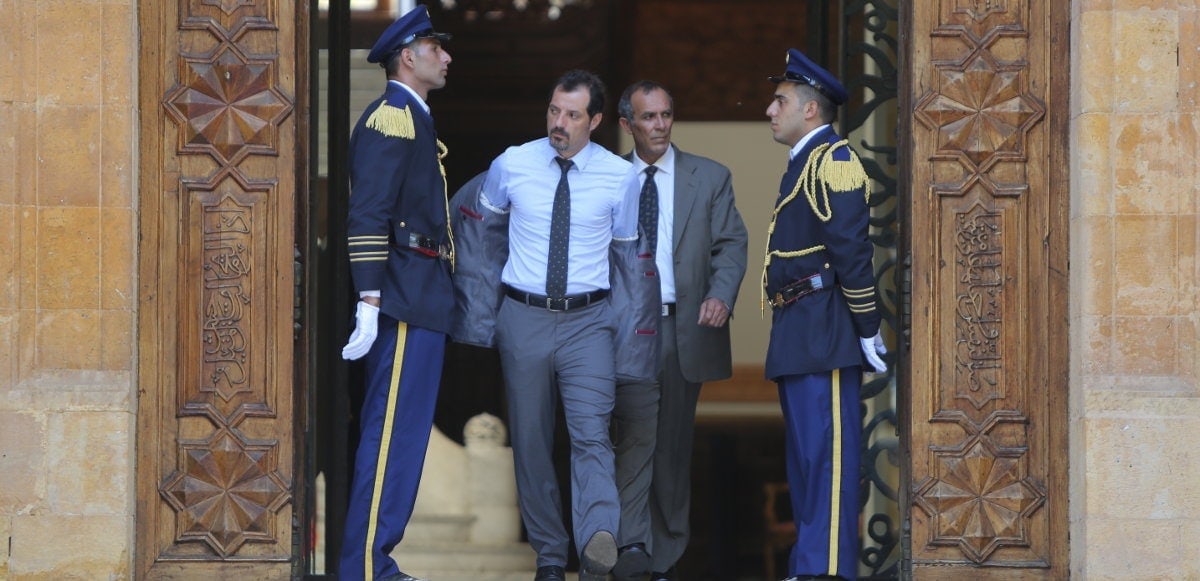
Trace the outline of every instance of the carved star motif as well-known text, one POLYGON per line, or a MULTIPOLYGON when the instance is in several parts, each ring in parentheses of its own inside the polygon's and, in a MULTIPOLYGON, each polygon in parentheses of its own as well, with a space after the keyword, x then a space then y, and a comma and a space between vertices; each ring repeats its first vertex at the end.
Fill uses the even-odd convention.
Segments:
POLYGON ((232 432, 223 430, 207 440, 181 440, 181 467, 167 479, 160 489, 161 494, 177 513, 177 542, 198 541, 206 543, 221 557, 234 555, 245 542, 270 542, 275 540, 272 516, 290 500, 287 483, 277 470, 277 442, 247 442, 232 432))
POLYGON ((937 466, 935 475, 918 490, 916 495, 919 506, 934 519, 932 526, 934 537, 930 542, 935 545, 957 545, 969 559, 977 563, 985 562, 994 551, 1005 546, 1029 546, 1027 520, 1045 501, 1045 491, 1030 478, 1023 477, 1019 457, 997 456, 979 439, 964 452, 936 452, 937 466))
POLYGON ((181 153, 208 153, 222 163, 232 165, 249 153, 276 154, 276 128, 292 109, 291 101, 276 88, 273 60, 246 58, 230 48, 224 48, 213 60, 188 58, 183 61, 179 85, 165 97, 165 107, 180 126, 179 137, 181 153))
POLYGON ((1044 114, 1044 108, 1022 89, 1021 78, 1025 71, 1025 66, 997 66, 982 54, 974 56, 962 69, 955 65, 939 65, 935 91, 926 95, 916 107, 917 117, 928 127, 938 131, 938 153, 940 157, 964 156, 975 172, 987 167, 995 157, 1023 159, 1026 134, 1044 114))
POLYGON ((231 15, 236 10, 241 7, 254 5, 254 0, 202 0, 201 5, 215 6, 227 15, 231 15))
POLYGON ((181 27, 185 29, 208 29, 219 39, 229 42, 237 42, 248 30, 277 30, 278 17, 276 7, 277 0, 181 0, 181 27))

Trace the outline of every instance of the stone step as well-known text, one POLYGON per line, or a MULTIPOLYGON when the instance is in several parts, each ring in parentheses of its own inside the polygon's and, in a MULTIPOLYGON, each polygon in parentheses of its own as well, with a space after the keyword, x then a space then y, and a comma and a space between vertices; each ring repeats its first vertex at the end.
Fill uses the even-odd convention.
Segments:
MULTIPOLYGON (((454 579, 489 579, 493 577, 471 577, 474 575, 499 574, 522 574, 535 568, 536 554, 527 543, 513 543, 498 545, 472 545, 464 543, 437 543, 427 542, 402 542, 390 553, 405 573, 429 580, 454 579), (467 577, 450 576, 462 573, 467 577), (431 574, 439 571, 444 573, 440 575, 431 574)), ((530 573, 522 579, 532 579, 534 574, 530 573)))
MULTIPOLYGON (((446 570, 430 571, 422 575, 409 571, 405 572, 416 576, 427 581, 531 581, 535 576, 535 571, 505 572, 489 572, 446 570)), ((578 581, 578 574, 573 572, 567 572, 566 581, 578 581)))
POLYGON ((472 515, 436 515, 414 514, 405 530, 405 537, 409 539, 420 539, 419 543, 426 545, 437 545, 448 544, 452 546, 463 546, 469 541, 471 524, 475 522, 476 517, 472 515))

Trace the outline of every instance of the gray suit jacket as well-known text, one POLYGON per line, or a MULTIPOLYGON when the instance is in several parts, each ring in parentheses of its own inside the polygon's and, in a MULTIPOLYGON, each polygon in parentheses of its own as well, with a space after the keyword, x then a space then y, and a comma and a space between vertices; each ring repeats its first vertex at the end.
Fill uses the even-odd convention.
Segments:
POLYGON ((689 382, 700 383, 728 378, 732 372, 729 324, 719 328, 704 327, 697 324, 701 304, 707 297, 716 297, 733 309, 747 265, 747 231, 735 204, 731 173, 725 166, 710 159, 684 152, 672 145, 675 153, 674 220, 672 239, 677 311, 676 318, 677 348, 684 378, 689 382))

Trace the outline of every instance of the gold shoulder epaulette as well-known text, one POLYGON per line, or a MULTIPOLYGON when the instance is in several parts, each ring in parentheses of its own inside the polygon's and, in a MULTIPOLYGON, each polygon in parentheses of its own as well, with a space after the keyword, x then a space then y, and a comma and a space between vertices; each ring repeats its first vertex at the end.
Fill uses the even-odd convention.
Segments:
POLYGON ((802 187, 805 191, 805 195, 815 215, 821 220, 827 222, 832 218, 832 209, 829 199, 830 194, 845 193, 861 188, 864 192, 864 201, 869 200, 870 190, 869 179, 856 153, 848 147, 848 141, 844 139, 832 144, 821 144, 811 153, 792 192, 792 196, 797 195, 802 187), (834 152, 843 147, 847 149, 849 160, 834 160, 834 152))
POLYGON ((415 139, 415 127, 411 112, 407 105, 403 108, 398 108, 383 102, 370 116, 367 121, 366 126, 390 137, 396 137, 406 139, 415 139))
POLYGON ((818 172, 818 179, 826 184, 830 191, 835 193, 852 191, 861 188, 867 189, 869 185, 869 179, 855 151, 847 146, 845 147, 849 155, 849 160, 835 160, 833 153, 847 142, 843 141, 826 150, 819 165, 818 172))

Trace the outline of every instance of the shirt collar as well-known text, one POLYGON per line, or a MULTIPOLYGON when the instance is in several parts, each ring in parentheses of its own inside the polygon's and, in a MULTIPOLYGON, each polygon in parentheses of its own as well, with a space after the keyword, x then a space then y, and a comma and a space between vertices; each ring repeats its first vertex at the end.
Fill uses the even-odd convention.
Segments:
POLYGON ((430 109, 428 105, 412 88, 400 81, 393 79, 388 79, 389 84, 394 84, 406 90, 416 101, 427 114, 430 113, 430 109))
MULTIPOLYGON (((658 173, 669 175, 673 173, 675 161, 674 145, 669 145, 665 153, 656 160, 654 164, 658 169, 658 173)), ((649 165, 637 155, 635 151, 631 156, 633 165, 636 173, 642 173, 649 165)))
POLYGON ((789 152, 789 161, 795 158, 799 153, 812 138, 816 134, 826 128, 832 126, 829 124, 825 124, 814 129, 805 135, 789 152))
MULTIPOLYGON (((585 146, 570 159, 574 163, 575 167, 582 171, 587 167, 588 163, 593 156, 597 145, 593 142, 589 141, 585 146)), ((548 165, 556 170, 560 168, 554 160, 559 157, 559 152, 553 148, 550 144, 548 136, 546 142, 549 153, 547 160, 548 165)))

